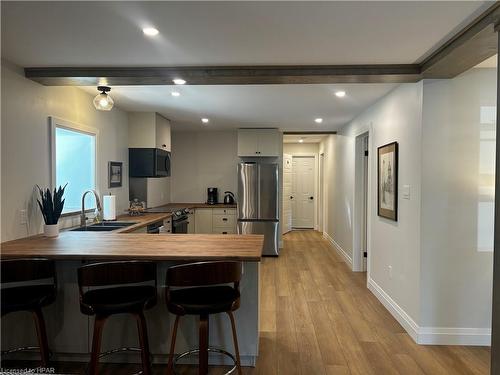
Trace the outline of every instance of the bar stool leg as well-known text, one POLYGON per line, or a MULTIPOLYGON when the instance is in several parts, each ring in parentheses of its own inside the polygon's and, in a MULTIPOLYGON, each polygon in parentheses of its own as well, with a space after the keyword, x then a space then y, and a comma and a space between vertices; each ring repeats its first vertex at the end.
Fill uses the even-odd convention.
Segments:
POLYGON ((41 309, 36 309, 32 311, 35 323, 40 350, 41 358, 41 363, 44 368, 48 367, 49 357, 49 352, 48 341, 46 332, 46 328, 44 318, 41 309))
POLYGON ((171 340, 170 351, 169 355, 167 371, 167 375, 173 375, 173 369, 174 355, 176 339, 178 326, 180 318, 180 316, 176 315, 173 332, 171 340))
POLYGON ((240 358, 238 342, 237 337, 236 327, 233 313, 230 310, 226 313, 229 315, 231 323, 232 329, 233 338, 235 353, 236 354, 238 374, 242 375, 242 371, 240 358))
POLYGON ((209 315, 200 315, 199 330, 199 375, 208 375, 208 348, 209 326, 209 315))
POLYGON ((94 322, 93 338, 92 345, 91 360, 89 368, 89 375, 97 375, 98 373, 99 359, 101 344, 102 333, 105 321, 107 317, 105 316, 96 315, 94 322))
POLYGON ((141 350, 142 366, 144 375, 150 375, 151 373, 150 353, 146 321, 142 310, 139 314, 134 314, 137 320, 138 333, 139 337, 139 341, 141 350))

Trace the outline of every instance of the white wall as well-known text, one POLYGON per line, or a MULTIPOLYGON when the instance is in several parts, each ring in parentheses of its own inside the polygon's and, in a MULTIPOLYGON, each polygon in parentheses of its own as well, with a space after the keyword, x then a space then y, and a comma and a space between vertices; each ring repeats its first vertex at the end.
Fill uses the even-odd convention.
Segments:
POLYGON ((231 191, 237 194, 237 166, 239 159, 237 155, 237 131, 210 131, 188 132, 172 132, 172 163, 171 186, 171 202, 205 202, 207 198, 207 187, 217 187, 219 191, 219 201, 223 199, 224 191, 231 191))
POLYGON ((492 238, 484 236, 485 232, 493 233, 493 215, 494 203, 494 140, 496 97, 496 68, 471 70, 451 80, 426 81, 424 85, 422 175, 422 276, 421 325, 433 327, 491 328, 492 268, 493 261, 492 238), (493 135, 492 148, 480 140, 481 132, 493 135), (491 227, 480 233, 477 226, 483 223, 491 227), (489 107, 492 116, 484 116, 485 107, 489 107), (481 213, 482 205, 486 211, 481 213))
MULTIPOLYGON (((50 186, 49 124, 48 117, 53 116, 100 130, 98 149, 100 165, 98 167, 98 188, 101 194, 111 192, 117 196, 118 211, 128 208, 128 142, 127 119, 126 113, 115 107, 111 112, 96 111, 92 103, 92 96, 77 88, 67 87, 46 87, 25 78, 21 69, 3 60, 1 71, 2 77, 1 152, 1 174, 2 178, 1 205, 1 241, 23 237, 40 232, 42 222, 41 215, 31 200, 34 185, 50 186), (108 190, 108 161, 124 161, 123 187, 108 190), (30 207, 30 224, 28 233, 26 225, 20 225, 19 211, 30 207)), ((62 225, 78 224, 78 217, 74 220, 63 220, 62 225)))
POLYGON ((484 137, 494 137, 495 117, 487 112, 496 113, 496 75, 495 69, 474 69, 452 80, 429 81, 401 85, 365 111, 335 135, 329 137, 320 144, 320 153, 325 153, 325 189, 327 198, 326 229, 327 235, 337 247, 341 247, 347 259, 352 256, 355 164, 355 137, 370 130, 370 201, 368 237, 369 245, 368 283, 370 288, 418 343, 488 345, 491 321, 492 257, 487 245, 492 229, 490 220, 493 197, 492 159, 495 151, 484 142, 484 137), (399 197, 398 223, 377 216, 377 147, 393 141, 399 142, 399 176, 398 187, 401 194, 403 185, 410 185, 410 200, 399 197), (392 265, 392 277, 387 269, 392 265))
POLYGON ((379 217, 376 210, 377 190, 373 188, 369 193, 373 204, 369 214, 371 219, 369 255, 370 259, 369 278, 386 293, 415 321, 419 319, 420 279, 420 193, 422 83, 401 85, 364 112, 350 123, 324 142, 322 148, 325 152, 325 166, 335 165, 334 172, 325 175, 329 182, 327 189, 329 200, 327 220, 327 233, 351 258, 353 253, 353 229, 355 161, 355 137, 371 129, 370 167, 375 173, 371 173, 371 186, 376 186, 376 162, 377 147, 395 141, 399 142, 399 189, 406 184, 411 185, 412 195, 411 200, 403 200, 399 197, 399 220, 395 222, 379 217), (388 266, 392 266, 392 278, 388 271, 388 266))
POLYGON ((319 150, 319 144, 317 143, 283 143, 283 153, 292 155, 311 154, 318 154, 319 150))

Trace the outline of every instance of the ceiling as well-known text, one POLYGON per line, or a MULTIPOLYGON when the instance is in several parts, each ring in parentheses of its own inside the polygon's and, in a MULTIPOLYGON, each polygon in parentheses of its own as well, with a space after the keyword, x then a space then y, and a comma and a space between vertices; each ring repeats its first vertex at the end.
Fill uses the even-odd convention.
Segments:
POLYGON ((231 2, 185 1, 173 2, 91 1, 17 2, 1 1, 2 57, 23 67, 34 66, 149 66, 192 65, 339 64, 405 64, 418 62, 493 3, 482 1, 345 1, 318 2, 306 1, 291 2, 237 1, 231 2), (141 29, 148 26, 155 26, 161 33, 153 38, 144 36, 141 29))
MULTIPOLYGON (((1 1, 1 25, 2 57, 22 67, 47 66, 133 66, 214 65, 393 64, 408 64, 420 62, 440 45, 492 4, 484 1, 359 1, 235 2, 187 1, 171 2, 93 1, 15 2, 1 1), (143 36, 142 27, 153 26, 159 30, 159 35, 152 37, 143 36)), ((157 111, 172 121, 174 130, 227 129, 242 127, 277 127, 287 131, 337 130, 396 86, 392 84, 354 84, 332 85, 319 84, 315 85, 140 86, 113 87, 111 92, 116 106, 127 111, 157 111), (346 97, 339 99, 333 93, 339 89, 347 91, 346 97), (208 125, 201 124, 202 116, 211 119, 208 125), (320 126, 314 122, 316 116, 324 119, 320 126), (172 90, 180 91, 180 97, 171 97, 172 90)), ((92 95, 96 94, 96 87, 83 87, 92 95)))
MULTIPOLYGON (((396 84, 349 84, 339 85, 317 84, 315 85, 216 85, 206 86, 202 85, 190 86, 133 86, 113 87, 111 93, 117 107, 127 111, 156 111, 172 121, 174 131, 207 129, 214 130, 234 129, 241 127, 275 127, 289 131, 300 131, 337 130, 367 107, 394 88, 396 84), (345 90, 346 96, 342 98, 335 97, 336 90, 345 90), (203 125, 200 120, 205 117, 210 119, 209 125, 203 125), (324 119, 321 124, 314 123, 314 119, 318 117, 324 119), (179 92, 180 96, 174 98, 171 94, 172 90, 179 92)), ((98 93, 95 87, 82 88, 94 96, 98 93)))
POLYGON ((328 137, 328 135, 322 134, 307 134, 305 135, 284 135, 283 138, 283 143, 320 143, 320 142, 328 137), (304 142, 299 142, 301 140, 304 142))

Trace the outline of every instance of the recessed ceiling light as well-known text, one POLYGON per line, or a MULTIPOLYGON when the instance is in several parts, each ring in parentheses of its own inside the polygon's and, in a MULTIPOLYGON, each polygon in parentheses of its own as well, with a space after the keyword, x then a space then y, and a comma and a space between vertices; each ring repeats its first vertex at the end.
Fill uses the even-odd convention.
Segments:
POLYGON ((319 124, 323 122, 323 119, 321 118, 316 118, 314 121, 319 124))
POLYGON ((175 97, 179 97, 180 95, 180 93, 176 91, 172 91, 174 92, 171 92, 171 95, 175 97))
POLYGON ((303 138, 299 139, 299 141, 297 142, 302 143, 305 141, 302 139, 303 138))
POLYGON ((347 94, 346 93, 345 91, 339 91, 335 92, 335 95, 338 97, 343 97, 347 94))
POLYGON ((177 85, 183 85, 187 82, 186 81, 180 78, 175 78, 174 80, 173 78, 173 83, 177 85))
POLYGON ((143 33, 148 36, 155 36, 160 33, 159 32, 156 28, 151 27, 147 27, 142 29, 143 33))
POLYGON ((202 123, 206 124, 209 123, 209 119, 207 118, 203 118, 201 119, 202 123))

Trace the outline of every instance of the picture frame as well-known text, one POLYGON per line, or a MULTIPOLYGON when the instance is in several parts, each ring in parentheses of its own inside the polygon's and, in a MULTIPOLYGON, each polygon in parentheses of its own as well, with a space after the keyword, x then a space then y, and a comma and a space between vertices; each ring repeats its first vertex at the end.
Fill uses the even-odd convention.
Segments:
POLYGON ((377 159, 377 185, 378 193, 377 197, 378 203, 378 216, 394 221, 398 221, 398 155, 399 149, 398 142, 392 142, 379 147, 378 146, 377 159))
POLYGON ((116 162, 110 161, 108 164, 108 186, 109 188, 113 188, 122 187, 123 173, 123 163, 121 162, 116 162))

